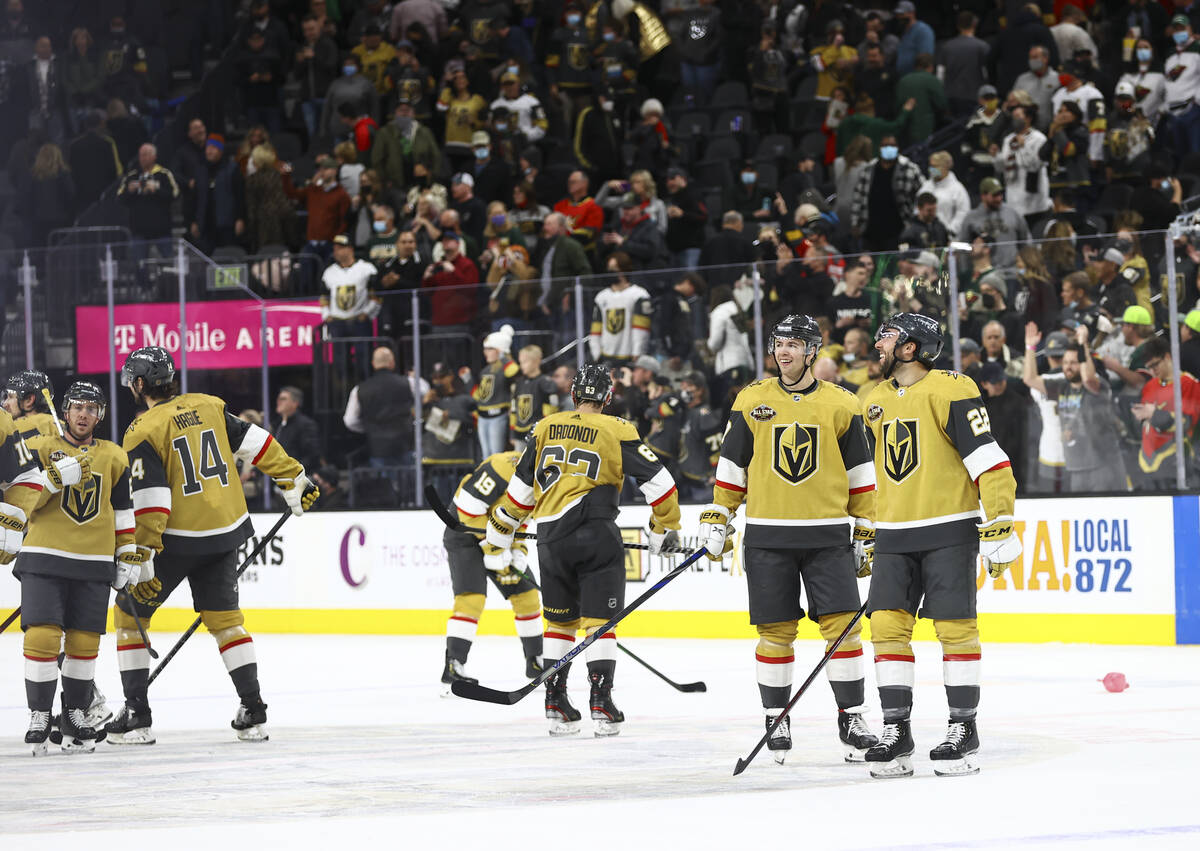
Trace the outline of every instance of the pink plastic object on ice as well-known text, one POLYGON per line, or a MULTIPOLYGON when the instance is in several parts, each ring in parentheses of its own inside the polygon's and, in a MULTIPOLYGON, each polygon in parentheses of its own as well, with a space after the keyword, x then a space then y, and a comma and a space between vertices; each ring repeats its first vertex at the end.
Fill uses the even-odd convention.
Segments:
POLYGON ((1127 689, 1129 685, 1124 674, 1117 672, 1109 672, 1101 681, 1108 692, 1118 693, 1127 689))

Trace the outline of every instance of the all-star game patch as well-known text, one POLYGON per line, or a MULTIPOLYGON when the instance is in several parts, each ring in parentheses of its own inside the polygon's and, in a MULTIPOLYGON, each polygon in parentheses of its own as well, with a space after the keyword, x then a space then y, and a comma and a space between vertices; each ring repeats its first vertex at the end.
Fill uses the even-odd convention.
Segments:
POLYGON ((753 409, 749 415, 758 422, 766 422, 772 419, 776 416, 777 412, 772 408, 766 404, 762 404, 753 409))
POLYGON ((879 420, 883 413, 882 407, 876 404, 873 404, 868 407, 867 416, 868 421, 873 423, 879 420))

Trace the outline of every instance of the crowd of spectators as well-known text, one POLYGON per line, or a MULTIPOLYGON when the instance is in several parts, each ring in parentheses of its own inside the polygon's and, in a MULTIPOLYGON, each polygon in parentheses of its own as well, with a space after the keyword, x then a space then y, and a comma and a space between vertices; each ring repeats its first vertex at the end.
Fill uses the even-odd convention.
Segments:
MULTIPOLYGON (((161 154, 145 137, 138 44, 113 17, 105 35, 125 62, 88 64, 89 33, 36 37, 20 66, 30 131, 13 149, 29 161, 29 220, 37 241, 113 182, 135 238, 156 241, 181 233, 205 251, 310 257, 322 266, 323 317, 334 346, 336 404, 348 403, 344 428, 365 433, 369 457, 378 467, 411 466, 412 443, 373 436, 358 387, 396 367, 363 340, 410 335, 409 289, 422 291, 422 330, 440 343, 408 388, 426 423, 423 464, 456 469, 498 445, 480 426, 481 388, 507 382, 513 438, 521 434, 515 388, 537 343, 539 369, 568 371, 577 354, 612 362, 619 382, 615 410, 632 419, 699 495, 731 396, 771 363, 754 355, 756 307, 765 330, 787 313, 811 313, 828 329, 828 344, 813 371, 858 392, 880 380, 871 334, 888 312, 908 309, 959 322, 963 368, 980 382, 1023 491, 1167 487, 1174 424, 1144 407, 1167 399, 1156 345, 1168 336, 1165 230, 1200 193, 1200 8, 1186 0, 1133 0, 1127 3, 871 3, 709 0, 245 0, 226 56, 233 107, 226 123, 181 114, 181 144, 161 154), (946 286, 952 263, 962 297, 950 305, 946 286), (1108 461, 1107 477, 1093 474, 1096 458, 1108 461), (499 333, 510 347, 479 346, 499 333)), ((1172 242, 1185 348, 1181 368, 1193 365, 1200 244, 1185 232, 1172 242)), ((557 371, 555 406, 568 402, 557 371)))

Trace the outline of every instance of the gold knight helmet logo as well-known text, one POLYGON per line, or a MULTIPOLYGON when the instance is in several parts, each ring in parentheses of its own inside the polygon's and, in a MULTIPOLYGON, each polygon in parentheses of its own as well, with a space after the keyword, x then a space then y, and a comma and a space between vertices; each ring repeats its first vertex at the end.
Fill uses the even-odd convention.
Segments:
POLYGON ((917 469, 920 463, 918 431, 919 421, 915 419, 904 420, 897 418, 883 424, 883 447, 885 472, 892 481, 900 483, 917 469))
POLYGON ((519 422, 526 423, 530 421, 533 410, 533 398, 531 394, 520 394, 517 399, 517 418, 519 422))
POLYGON ((793 485, 798 484, 814 474, 819 466, 818 436, 819 426, 793 423, 773 426, 773 469, 783 479, 793 485))
POLYGON ((64 513, 77 524, 84 525, 98 516, 100 512, 100 499, 102 480, 101 474, 93 472, 92 476, 85 482, 65 488, 62 493, 61 506, 64 513))
POLYGON ((495 376, 491 374, 484 374, 480 376, 478 387, 478 400, 482 402, 486 402, 491 399, 495 388, 495 376))
POLYGON ((625 328, 625 310, 621 308, 607 309, 605 317, 605 326, 609 333, 614 334, 618 334, 625 328))

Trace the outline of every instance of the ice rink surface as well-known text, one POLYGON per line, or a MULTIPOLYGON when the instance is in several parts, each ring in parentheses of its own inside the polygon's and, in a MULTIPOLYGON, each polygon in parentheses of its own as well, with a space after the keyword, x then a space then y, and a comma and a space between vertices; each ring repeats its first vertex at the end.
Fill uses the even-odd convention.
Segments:
MULTIPOLYGON (((946 718, 938 647, 919 642, 914 723, 916 777, 880 782, 840 760, 832 698, 823 676, 799 703, 793 717, 794 748, 785 766, 776 766, 765 749, 741 777, 731 777, 736 758, 749 752, 763 731, 750 641, 622 639, 631 649, 678 681, 705 680, 707 694, 679 694, 621 654, 613 696, 628 718, 617 739, 591 738, 584 665, 572 671, 572 695, 585 711, 583 736, 552 740, 546 733, 539 691, 510 708, 439 697, 444 639, 429 637, 256 636, 272 740, 261 745, 237 742, 229 726, 237 701, 209 636, 194 637, 150 690, 158 744, 134 749, 101 743, 94 755, 31 757, 21 738, 27 725, 19 634, 11 630, 0 638, 0 834, 8 848, 55 847, 55 839, 162 842, 168 848, 266 847, 443 849, 576 847, 753 849, 765 847, 886 848, 1200 848, 1200 814, 1194 780, 1200 757, 1200 648, 985 644, 983 700, 979 717, 982 773, 970 778, 935 778, 926 755, 944 733, 946 718), (1125 673, 1131 689, 1110 695, 1098 680, 1111 670, 1125 673)), ((524 681, 517 639, 488 637, 476 643, 467 671, 489 686, 514 687, 524 681)), ((115 710, 122 703, 111 636, 104 638, 97 678, 115 710)), ((819 643, 797 644, 797 682, 821 656, 819 643)), ((868 672, 869 723, 879 731, 878 701, 868 672)), ((155 644, 164 653, 176 636, 158 633, 155 644)))

